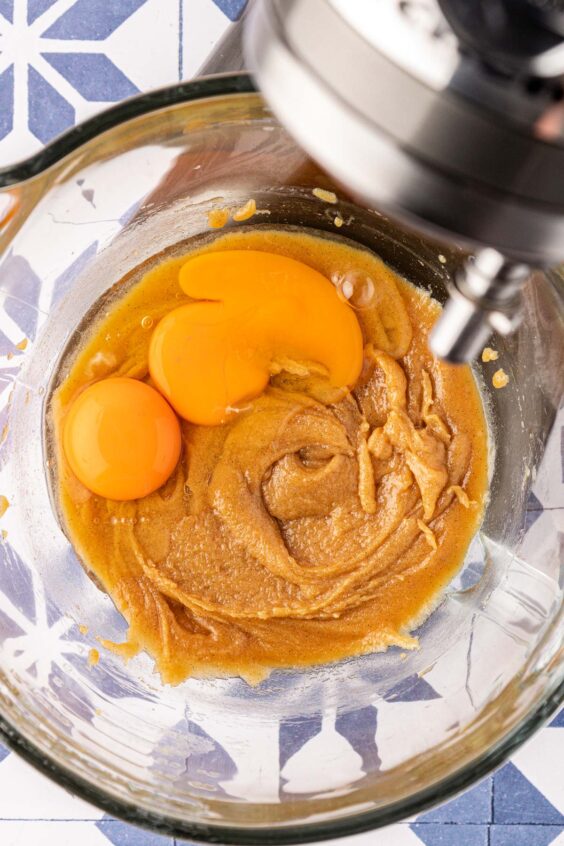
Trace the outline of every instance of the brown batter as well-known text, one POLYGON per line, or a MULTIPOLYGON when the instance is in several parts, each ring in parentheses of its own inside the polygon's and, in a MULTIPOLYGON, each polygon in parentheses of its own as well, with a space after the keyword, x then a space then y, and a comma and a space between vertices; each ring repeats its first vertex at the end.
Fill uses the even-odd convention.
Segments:
MULTIPOLYGON (((223 235, 199 250, 253 249, 281 253, 307 263, 331 279, 348 271, 371 277, 376 290, 369 306, 356 312, 366 341, 364 370, 352 394, 343 398, 328 389, 322 378, 299 371, 278 373, 268 390, 225 426, 206 427, 183 423, 184 450, 178 468, 164 488, 141 500, 119 503, 90 494, 74 477, 57 447, 59 501, 67 533, 86 566, 112 597, 130 624, 128 643, 115 648, 127 657, 144 648, 152 655, 165 682, 176 683, 195 673, 237 674, 255 682, 275 667, 304 666, 395 646, 410 649, 418 643, 408 632, 430 612, 443 588, 457 571, 480 521, 487 484, 487 432, 480 397, 470 369, 437 362, 428 352, 426 340, 440 305, 392 273, 378 258, 345 242, 292 232, 256 230, 223 235)), ((52 400, 56 446, 65 414, 78 392, 94 380, 114 374, 147 379, 147 355, 152 326, 181 299, 177 273, 186 257, 164 260, 122 297, 117 289, 112 307, 106 305, 52 400)))

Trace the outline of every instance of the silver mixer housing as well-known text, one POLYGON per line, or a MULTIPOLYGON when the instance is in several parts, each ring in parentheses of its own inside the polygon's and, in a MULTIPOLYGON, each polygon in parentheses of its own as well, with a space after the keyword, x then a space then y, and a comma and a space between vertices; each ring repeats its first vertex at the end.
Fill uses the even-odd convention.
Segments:
POLYGON ((520 289, 533 268, 557 266, 564 258, 564 3, 558 0, 326 0, 254 0, 245 33, 247 61, 273 111, 306 151, 353 195, 419 231, 452 242, 475 254, 453 280, 452 296, 431 338, 433 351, 452 362, 474 358, 493 330, 506 334, 519 322, 520 289))

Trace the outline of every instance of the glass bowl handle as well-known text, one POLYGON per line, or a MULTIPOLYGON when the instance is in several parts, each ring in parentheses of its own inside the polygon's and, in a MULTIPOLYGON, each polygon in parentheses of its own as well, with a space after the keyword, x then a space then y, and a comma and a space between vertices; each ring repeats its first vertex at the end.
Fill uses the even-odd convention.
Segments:
POLYGON ((31 196, 36 192, 26 189, 25 185, 18 185, 4 191, 0 190, 0 257, 4 253, 6 248, 12 239, 15 233, 24 222, 35 203, 31 196))
POLYGON ((4 192, 0 192, 0 232, 1 234, 14 218, 17 214, 21 204, 20 199, 20 189, 15 188, 4 192))

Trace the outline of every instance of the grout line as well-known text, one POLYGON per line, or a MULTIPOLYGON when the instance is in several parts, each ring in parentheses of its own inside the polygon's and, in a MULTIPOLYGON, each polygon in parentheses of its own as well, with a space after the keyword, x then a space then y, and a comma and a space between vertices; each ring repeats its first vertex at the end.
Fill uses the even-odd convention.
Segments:
POLYGON ((179 82, 183 80, 184 73, 183 60, 184 23, 183 0, 178 0, 179 6, 179 39, 178 62, 178 74, 179 82))
POLYGON ((560 823, 532 821, 526 822, 506 822, 494 823, 479 821, 473 821, 467 820, 462 822, 450 820, 451 821, 441 821, 419 820, 415 819, 414 821, 409 823, 401 821, 392 825, 415 825, 418 827, 427 826, 434 827, 439 826, 446 827, 463 826, 490 827, 494 826, 498 828, 502 827, 509 829, 513 827, 544 827, 551 828, 560 823))
POLYGON ((493 826, 494 822, 494 800, 495 782, 494 775, 495 777, 495 772, 491 774, 491 785, 490 808, 490 822, 493 826))

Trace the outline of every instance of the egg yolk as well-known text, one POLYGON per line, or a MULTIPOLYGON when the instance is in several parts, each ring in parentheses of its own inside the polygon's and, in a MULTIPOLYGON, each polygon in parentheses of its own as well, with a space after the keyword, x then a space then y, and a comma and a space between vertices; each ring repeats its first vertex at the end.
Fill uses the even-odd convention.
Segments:
POLYGON ((327 278, 309 266, 284 256, 260 251, 232 250, 205 254, 191 258, 181 268, 179 280, 182 289, 193 301, 172 311, 159 322, 152 336, 149 353, 150 373, 157 387, 181 416, 197 424, 214 425, 224 423, 234 409, 263 392, 272 373, 284 368, 284 361, 321 365, 333 387, 352 387, 359 377, 362 365, 363 340, 360 327, 352 308, 340 299, 335 288, 327 278))
POLYGON ((181 447, 181 437, 179 421, 168 403, 156 390, 141 381, 130 378, 115 377, 96 382, 84 390, 74 402, 65 421, 63 435, 63 448, 72 471, 89 490, 106 498, 116 500, 130 500, 143 497, 159 488, 169 477, 177 464, 181 447))

